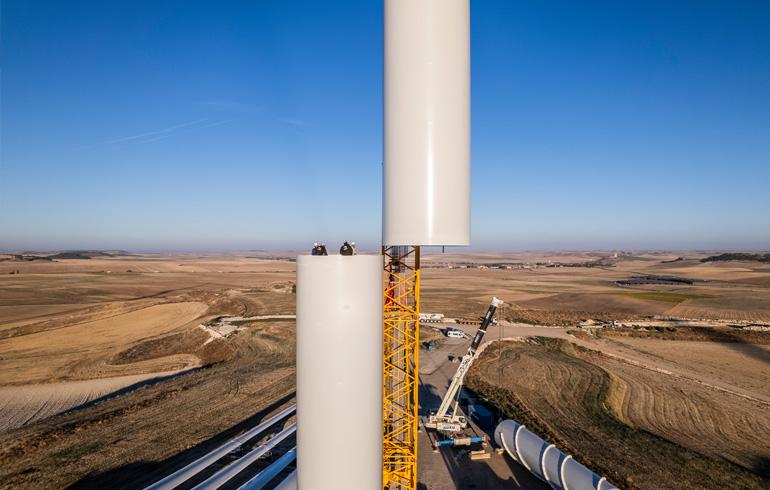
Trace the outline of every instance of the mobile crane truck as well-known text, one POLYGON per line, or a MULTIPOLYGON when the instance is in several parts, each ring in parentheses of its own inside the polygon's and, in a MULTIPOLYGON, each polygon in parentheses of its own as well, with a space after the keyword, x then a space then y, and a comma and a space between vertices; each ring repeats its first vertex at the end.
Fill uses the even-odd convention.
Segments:
POLYGON ((482 442, 486 438, 454 437, 468 426, 466 417, 458 414, 459 397, 464 377, 473 363, 478 349, 496 310, 503 302, 497 298, 493 298, 491 304, 478 329, 469 348, 452 380, 447 392, 438 410, 430 414, 427 422, 423 424, 426 428, 434 428, 445 437, 445 441, 439 441, 435 444, 436 448, 442 445, 465 445, 475 442, 482 442), (449 409, 454 400, 454 407, 450 416, 448 415, 449 409))

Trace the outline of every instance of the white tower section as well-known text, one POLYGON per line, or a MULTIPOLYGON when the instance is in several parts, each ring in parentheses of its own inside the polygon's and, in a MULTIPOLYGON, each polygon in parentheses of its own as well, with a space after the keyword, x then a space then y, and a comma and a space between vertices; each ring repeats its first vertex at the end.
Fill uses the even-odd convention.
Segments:
POLYGON ((470 246, 470 15, 469 0, 384 0, 384 81, 383 245, 428 246, 470 246))
POLYGON ((301 490, 346 490, 381 489, 383 484, 383 374, 383 276, 381 256, 319 256, 299 255, 297 261, 297 481, 301 490))

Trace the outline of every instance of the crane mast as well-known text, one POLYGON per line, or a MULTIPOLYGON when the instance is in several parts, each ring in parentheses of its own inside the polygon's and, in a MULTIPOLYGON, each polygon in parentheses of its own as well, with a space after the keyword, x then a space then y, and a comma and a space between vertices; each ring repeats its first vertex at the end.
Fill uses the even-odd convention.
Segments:
POLYGON ((459 402, 459 397, 455 398, 462 386, 464 377, 474 362, 478 348, 486 332, 487 327, 492 321, 493 316, 498 306, 502 304, 501 300, 494 298, 485 316, 483 317, 481 325, 477 331, 472 342, 457 371, 454 376, 447 392, 438 410, 430 416, 426 427, 436 428, 440 431, 456 432, 466 427, 467 423, 464 417, 457 415, 457 406, 459 402), (454 408, 451 416, 447 416, 448 411, 453 399, 455 401, 454 408))

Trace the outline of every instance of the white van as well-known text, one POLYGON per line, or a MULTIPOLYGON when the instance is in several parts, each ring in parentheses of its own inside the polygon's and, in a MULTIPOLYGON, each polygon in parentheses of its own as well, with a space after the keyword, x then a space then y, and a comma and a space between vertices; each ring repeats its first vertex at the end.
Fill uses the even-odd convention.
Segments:
POLYGON ((446 334, 447 337, 452 338, 464 338, 465 336, 464 332, 458 329, 456 329, 448 328, 446 334))

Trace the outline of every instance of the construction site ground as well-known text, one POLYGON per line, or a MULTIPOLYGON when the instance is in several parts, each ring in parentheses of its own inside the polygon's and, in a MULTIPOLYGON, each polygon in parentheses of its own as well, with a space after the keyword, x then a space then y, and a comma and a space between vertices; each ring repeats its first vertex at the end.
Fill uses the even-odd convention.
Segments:
MULTIPOLYGON (((505 454, 494 453, 494 428, 483 432, 472 420, 466 431, 466 435, 474 437, 486 435, 488 443, 484 446, 478 443, 468 446, 441 446, 438 451, 433 451, 433 442, 438 439, 435 430, 421 428, 418 438, 417 490, 479 489, 500 490, 513 488, 544 489, 550 488, 505 454), (471 460, 469 451, 483 449, 491 454, 489 459, 471 460)), ((438 408, 453 376, 459 365, 450 361, 449 356, 456 358, 463 356, 468 348, 470 342, 466 339, 448 338, 440 347, 433 350, 420 349, 420 379, 419 400, 421 423, 426 418, 430 410, 438 408)), ((475 331, 476 326, 467 326, 468 332, 475 331)))
MULTIPOLYGON (((605 362, 614 363, 665 377, 669 383, 684 382, 689 391, 700 389, 715 392, 710 396, 739 397, 730 403, 756 404, 759 410, 768 408, 767 371, 763 368, 770 359, 770 346, 750 344, 723 344, 711 342, 686 342, 688 355, 676 355, 682 352, 680 342, 623 338, 624 342, 591 334, 587 335, 569 328, 535 326, 503 322, 499 325, 490 325, 481 347, 480 353, 495 340, 519 340, 529 337, 560 338, 604 354, 605 362), (704 371, 705 361, 703 357, 716 354, 736 372, 732 375, 724 372, 719 376, 704 371), (698 357, 700 350, 705 351, 698 357)), ((499 454, 494 452, 495 447, 493 430, 482 431, 471 420, 465 436, 487 435, 489 445, 485 450, 492 453, 489 459, 472 461, 467 454, 458 458, 461 448, 447 446, 434 453, 432 447, 437 436, 436 431, 423 429, 418 438, 418 488, 436 489, 453 488, 548 488, 546 484, 538 480, 505 453, 499 454)), ((420 349, 420 409, 424 421, 430 410, 438 407, 459 364, 449 359, 465 355, 477 326, 460 326, 448 319, 445 323, 421 325, 422 337, 435 339, 447 327, 462 329, 466 334, 465 339, 445 338, 432 350, 420 349)), ((756 456, 751 450, 747 450, 750 458, 756 456)), ((482 448, 477 443, 472 449, 477 450, 482 448)), ((744 467, 752 466, 741 461, 744 467)))

